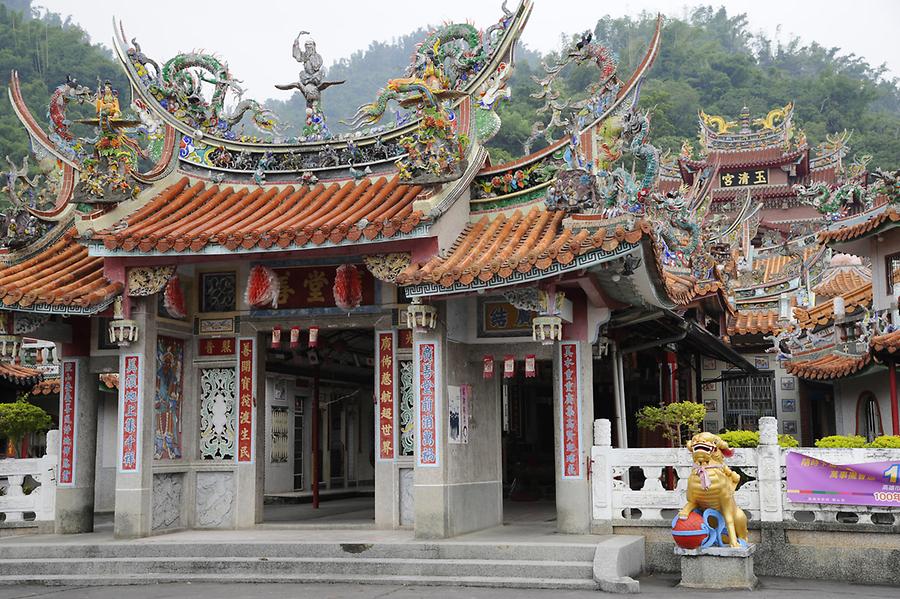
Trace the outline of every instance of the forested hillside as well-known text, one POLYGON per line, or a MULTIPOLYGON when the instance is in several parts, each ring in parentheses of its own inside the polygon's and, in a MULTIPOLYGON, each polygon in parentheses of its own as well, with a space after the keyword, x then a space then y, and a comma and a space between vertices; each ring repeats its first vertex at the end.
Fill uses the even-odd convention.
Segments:
MULTIPOLYGON (((652 138, 659 147, 677 150, 684 139, 696 139, 698 110, 735 117, 745 104, 756 116, 794 99, 796 120, 813 144, 824 140, 826 133, 853 130, 852 146, 856 153, 873 155, 872 166, 896 167, 900 162, 900 90, 897 80, 887 80, 881 70, 847 52, 795 41, 780 45, 751 32, 744 15, 728 15, 725 10, 706 7, 694 10, 687 19, 666 19, 660 54, 642 90, 641 105, 652 111, 652 138)), ((30 0, 0 0, 0 81, 5 86, 10 69, 19 69, 26 98, 35 114, 43 117, 50 91, 69 74, 90 86, 100 77, 113 79, 114 85, 124 90, 124 78, 107 49, 93 44, 79 27, 52 14, 37 19, 30 16, 30 0), (6 4, 25 12, 16 14, 6 4)), ((350 117, 359 105, 372 100, 380 87, 391 77, 401 76, 424 30, 401 36, 389 43, 373 42, 369 47, 333 64, 328 70, 328 79, 346 79, 346 84, 326 90, 324 106, 333 130, 343 130, 338 121, 350 117)), ((500 108, 504 126, 490 145, 495 163, 521 154, 541 103, 528 96, 538 89, 531 76, 541 74, 539 54, 522 49, 511 83, 514 97, 500 108)), ((637 18, 602 18, 594 28, 595 38, 605 43, 620 56, 620 74, 627 77, 644 54, 656 17, 648 14, 637 18)), ((5 99, 0 99, 0 155, 23 155, 28 141, 5 99)), ((270 100, 266 103, 287 123, 301 123, 305 104, 297 93, 288 101, 270 100)), ((565 74, 567 92, 577 96, 597 74, 585 65, 565 74)))

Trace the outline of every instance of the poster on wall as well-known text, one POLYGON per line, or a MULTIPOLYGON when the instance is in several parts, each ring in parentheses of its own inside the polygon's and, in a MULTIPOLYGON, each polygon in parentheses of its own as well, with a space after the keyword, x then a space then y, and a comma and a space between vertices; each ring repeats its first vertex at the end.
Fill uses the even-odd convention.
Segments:
POLYGON ((434 467, 439 465, 439 431, 440 401, 439 386, 440 382, 437 372, 437 366, 440 362, 437 355, 438 347, 435 342, 418 342, 416 346, 415 356, 418 399, 417 406, 417 423, 418 427, 417 444, 417 465, 421 467, 434 467))
POLYGON ((75 484, 75 470, 76 448, 75 444, 77 423, 76 412, 77 408, 76 399, 78 391, 77 386, 78 364, 74 361, 63 361, 60 391, 60 428, 61 432, 60 463, 58 481, 59 486, 70 486, 75 484))
POLYGON ((838 465, 792 451, 786 455, 787 487, 787 499, 794 503, 843 504, 900 507, 900 460, 838 465))
POLYGON ((579 369, 579 353, 577 343, 560 343, 561 357, 560 361, 561 367, 560 388, 562 400, 560 404, 560 421, 562 444, 562 478, 582 478, 580 440, 580 392, 579 369))
POLYGON ((178 459, 182 457, 182 427, 181 416, 182 412, 184 357, 184 340, 159 334, 157 338, 156 385, 154 405, 154 459, 159 460, 178 459))
POLYGON ((461 443, 461 401, 460 392, 461 390, 459 386, 448 385, 447 389, 448 401, 448 407, 449 427, 448 436, 450 444, 457 444, 461 443))
POLYGON ((466 384, 460 387, 460 432, 461 442, 466 445, 469 440, 471 405, 472 392, 471 394, 471 386, 466 384))

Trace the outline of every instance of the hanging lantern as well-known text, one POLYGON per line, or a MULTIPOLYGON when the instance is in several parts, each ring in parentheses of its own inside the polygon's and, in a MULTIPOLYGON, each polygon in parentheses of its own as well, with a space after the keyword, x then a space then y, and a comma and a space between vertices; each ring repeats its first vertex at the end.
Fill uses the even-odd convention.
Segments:
POLYGON ((248 304, 253 307, 258 308, 269 306, 277 309, 277 303, 280 292, 280 284, 278 278, 272 269, 261 265, 252 266, 248 279, 246 288, 245 299, 248 304))
POLYGON ((271 343, 271 349, 280 349, 281 341, 281 327, 276 325, 272 330, 271 343))
POLYGON ((362 301, 362 285, 361 276, 355 265, 349 264, 345 264, 337 268, 333 289, 333 293, 336 305, 342 309, 349 311, 354 309, 360 305, 362 301))
POLYGON ((536 357, 534 354, 526 355, 525 364, 525 378, 536 378, 536 357))
POLYGON ((513 378, 515 374, 515 358, 511 355, 507 355, 504 359, 504 371, 503 369, 504 378, 513 378))
POLYGON ((309 348, 313 349, 318 346, 318 340, 319 326, 311 326, 309 330, 309 348))
POLYGON ((166 311, 172 318, 179 319, 184 319, 187 315, 186 303, 179 279, 177 274, 171 277, 167 283, 163 293, 163 304, 166 311))
POLYGON ((109 323, 108 329, 110 341, 121 347, 126 347, 137 340, 138 336, 138 325, 134 320, 125 318, 123 303, 123 298, 120 296, 115 299, 113 319, 109 323))
POLYGON ((494 361, 493 356, 489 355, 485 355, 483 358, 483 379, 492 379, 494 374, 494 361))
POLYGON ((300 327, 296 326, 292 326, 290 330, 290 349, 298 349, 299 345, 300 327))

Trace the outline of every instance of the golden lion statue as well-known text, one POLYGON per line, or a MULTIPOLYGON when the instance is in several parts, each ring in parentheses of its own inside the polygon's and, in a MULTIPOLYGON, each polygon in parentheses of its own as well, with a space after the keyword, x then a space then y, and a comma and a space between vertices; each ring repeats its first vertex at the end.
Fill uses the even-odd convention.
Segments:
POLYGON ((730 457, 733 453, 726 442, 716 435, 708 432, 697 433, 686 446, 692 454, 694 465, 688 480, 687 491, 687 502, 679 513, 679 518, 684 519, 694 510, 712 508, 721 513, 727 526, 728 542, 731 547, 740 547, 739 539, 747 542, 748 538, 746 513, 735 504, 734 493, 741 477, 724 463, 724 457, 730 457))

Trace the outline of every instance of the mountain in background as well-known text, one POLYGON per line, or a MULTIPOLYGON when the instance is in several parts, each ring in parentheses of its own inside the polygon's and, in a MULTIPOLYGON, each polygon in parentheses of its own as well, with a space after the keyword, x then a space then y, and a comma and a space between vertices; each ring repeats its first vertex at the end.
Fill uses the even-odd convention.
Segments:
MULTIPOLYGON (((884 68, 874 67, 859 57, 813 43, 804 46, 797 39, 781 44, 750 32, 745 15, 730 16, 724 9, 695 8, 687 18, 666 18, 659 55, 643 86, 640 105, 652 112, 651 140, 660 148, 678 151, 683 141, 697 139, 697 110, 736 118, 744 105, 757 117, 792 100, 796 103, 795 121, 813 144, 824 141, 826 134, 849 130, 854 132, 850 144, 856 154, 873 156, 870 166, 895 167, 900 163, 900 91, 897 79, 886 79, 884 68)), ((90 86, 99 78, 110 78, 118 89, 126 89, 126 79, 107 48, 93 43, 77 25, 54 14, 35 15, 30 0, 0 0, 0 80, 5 86, 10 69, 19 69, 26 101, 39 119, 45 114, 50 93, 69 73, 90 86)), ((324 106, 332 131, 345 130, 339 122, 352 116, 359 105, 370 102, 389 79, 403 75, 416 46, 426 31, 418 30, 388 42, 375 42, 328 67, 328 78, 347 82, 324 93, 324 106)), ((529 96, 539 89, 531 77, 541 75, 540 59, 553 60, 553 53, 544 56, 519 46, 517 65, 510 83, 514 95, 498 109, 504 125, 489 146, 495 164, 521 155, 541 103, 529 96)), ((655 16, 648 13, 635 18, 602 18, 594 28, 595 38, 619 54, 619 75, 628 77, 644 54, 655 25, 655 16)), ((6 101, 0 101, 0 155, 21 156, 27 151, 27 138, 6 101)), ((285 101, 272 99, 265 102, 289 127, 303 123, 305 104, 299 93, 285 101)), ((565 92, 578 97, 596 77, 596 70, 588 64, 564 72, 565 92)))

